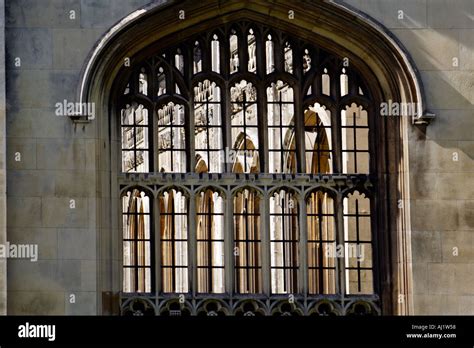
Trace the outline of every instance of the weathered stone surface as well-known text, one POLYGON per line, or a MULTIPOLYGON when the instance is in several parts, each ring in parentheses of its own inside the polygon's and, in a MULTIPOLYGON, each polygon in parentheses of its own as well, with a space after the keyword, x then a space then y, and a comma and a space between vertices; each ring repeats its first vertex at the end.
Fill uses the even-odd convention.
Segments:
POLYGON ((93 0, 81 0, 81 26, 84 28, 108 28, 123 17, 145 5, 150 3, 150 0, 103 0, 99 1, 93 0))
POLYGON ((449 174, 441 173, 439 175, 439 181, 440 185, 437 189, 439 193, 438 197, 441 201, 440 204, 444 204, 444 200, 467 200, 471 199, 474 195, 474 183, 472 180, 472 173, 453 173, 449 174))
POLYGON ((103 30, 71 29, 55 29, 52 34, 54 51, 53 56, 53 64, 56 69, 73 69, 80 70, 84 64, 88 54, 103 33, 103 30))
POLYGON ((58 231, 53 228, 27 228, 24 227, 20 228, 8 228, 8 239, 10 243, 19 244, 24 244, 29 245, 34 244, 38 245, 38 260, 56 260, 58 257, 58 231))
POLYGON ((36 262, 32 262, 26 259, 8 259, 8 291, 37 291, 41 292, 48 291, 62 291, 63 287, 61 283, 64 279, 58 278, 59 273, 58 272, 59 263, 55 260, 40 260, 36 262))
POLYGON ((460 222, 459 229, 463 231, 469 230, 470 231, 474 230, 474 200, 461 200, 459 201, 458 202, 458 209, 460 213, 460 222))
POLYGON ((457 207, 457 200, 446 200, 442 201, 438 200, 417 200, 412 203, 413 212, 412 221, 413 230, 418 231, 452 231, 458 229, 459 213, 457 207))
POLYGON ((77 292, 72 291, 71 293, 66 293, 65 301, 66 305, 65 314, 68 315, 96 315, 98 314, 96 310, 97 302, 97 292, 77 292), (74 295, 74 303, 71 303, 71 295, 74 295))
POLYGON ((96 255, 95 231, 86 229, 60 228, 58 231, 58 259, 79 260, 91 260, 95 259, 96 255))
POLYGON ((80 15, 80 0, 50 0, 46 1, 28 0, 15 0, 11 1, 6 1, 6 27, 35 27, 62 28, 79 27, 81 22, 80 15), (71 11, 75 11, 75 19, 71 19, 71 11))
POLYGON ((414 281, 412 290, 414 295, 417 296, 422 295, 426 295, 426 290, 429 285, 428 282, 428 265, 425 261, 421 263, 414 263, 412 264, 413 276, 414 281))
POLYGON ((82 172, 76 171, 63 171, 55 176, 55 187, 54 192, 57 197, 90 197, 94 195, 95 191, 94 187, 95 181, 95 172, 87 171, 82 172))
POLYGON ((78 139, 39 139, 37 142, 37 165, 38 169, 76 170, 85 170, 85 150, 83 141, 78 139))
POLYGON ((474 72, 470 71, 422 71, 421 74, 426 90, 428 107, 431 109, 471 109, 474 101, 474 72))
POLYGON ((94 260, 81 260, 81 275, 82 273, 81 282, 81 289, 84 291, 88 291, 92 292, 96 291, 97 287, 97 262, 94 260))
POLYGON ((31 69, 52 68, 52 59, 51 55, 52 47, 52 42, 51 31, 48 29, 41 29, 37 28, 33 29, 17 28, 11 28, 6 31, 6 40, 10 43, 7 47, 6 56, 6 65, 8 69, 14 69, 18 70, 27 69, 31 69))
POLYGON ((7 155, 7 167, 9 170, 22 169, 36 169, 36 139, 19 139, 11 138, 8 140, 7 155))
POLYGON ((460 68, 463 70, 474 70, 474 29, 466 29, 464 30, 459 30, 460 52, 460 68))
POLYGON ((420 175, 420 173, 410 173, 410 181, 411 185, 410 188, 411 197, 415 200, 432 200, 436 199, 437 194, 436 190, 427 188, 436 187, 438 176, 436 173, 424 173, 420 175))
POLYGON ((55 108, 56 103, 63 103, 64 100, 75 102, 75 98, 78 76, 78 72, 49 70, 10 70, 7 76, 7 82, 8 100, 8 104, 13 108, 55 108))
POLYGON ((9 137, 22 138, 78 138, 82 139, 95 138, 95 124, 91 124, 86 127, 77 126, 72 123, 69 117, 59 116, 56 115, 56 109, 53 104, 51 108, 10 108, 7 117, 7 132, 9 137))
POLYGON ((87 213, 87 201, 82 198, 59 198, 49 197, 42 199, 41 212, 43 227, 59 227, 80 228, 84 228, 88 226, 87 213), (70 208, 72 203, 71 200, 74 200, 75 208, 70 208))
POLYGON ((36 315, 40 314, 47 315, 64 315, 65 309, 64 292, 45 291, 8 291, 8 315, 36 315))
POLYGON ((474 261, 474 233, 471 231, 451 231, 447 232, 441 232, 442 246, 442 258, 443 262, 452 263, 468 263, 474 261))
POLYGON ((455 64, 460 65, 460 55, 458 39, 459 34, 459 30, 445 30, 423 29, 412 30, 400 29, 394 29, 393 32, 408 50, 415 61, 419 70, 456 70, 459 68, 452 65, 455 64))
POLYGON ((453 295, 457 293, 458 286, 452 286, 455 285, 457 280, 457 266, 453 264, 441 263, 428 263, 428 272, 429 286, 426 290, 427 294, 434 295, 453 295))
POLYGON ((445 312, 447 305, 447 298, 451 296, 439 295, 428 295, 424 293, 416 296, 416 300, 414 303, 414 312, 420 315, 434 315, 445 312))
POLYGON ((7 202, 8 206, 7 213, 7 227, 41 227, 42 221, 42 216, 41 207, 42 205, 41 198, 37 197, 8 197, 7 202))
POLYGON ((440 140, 449 140, 470 141, 474 140, 472 130, 474 127, 473 109, 434 109, 432 110, 436 115, 436 120, 427 130, 426 134, 429 139, 440 140))
POLYGON ((20 197, 31 196, 35 197, 44 196, 54 196, 55 177, 51 171, 33 170, 11 170, 9 172, 7 184, 9 189, 9 197, 20 197))
POLYGON ((433 262, 442 262, 441 240, 441 236, 439 231, 412 231, 411 235, 413 244, 412 245, 412 258, 414 263, 433 262))
POLYGON ((416 142, 414 154, 424 159, 413 164, 412 169, 414 174, 424 175, 426 173, 452 173, 464 171, 474 171, 474 165, 459 148, 459 142, 455 141, 435 141, 428 140, 416 142))
POLYGON ((458 0, 454 1, 444 0, 431 0, 427 2, 427 22, 429 27, 436 28, 474 28, 473 13, 474 15, 474 3, 470 0, 458 0))
POLYGON ((57 274, 57 278, 59 281, 61 287, 66 291, 72 291, 80 289, 82 276, 81 273, 81 262, 78 260, 58 260, 57 274))
POLYGON ((426 8, 427 0, 409 0, 389 1, 367 0, 359 0, 357 7, 364 12, 370 15, 379 21, 388 28, 422 28, 426 27, 426 8), (404 15, 401 19, 398 16, 404 15), (403 14, 399 12, 403 10, 403 14))

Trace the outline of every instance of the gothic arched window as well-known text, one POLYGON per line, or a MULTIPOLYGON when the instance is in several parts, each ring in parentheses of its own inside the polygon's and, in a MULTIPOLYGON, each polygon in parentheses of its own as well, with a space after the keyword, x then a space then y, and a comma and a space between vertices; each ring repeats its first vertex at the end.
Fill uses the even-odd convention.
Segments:
POLYGON ((374 171, 375 152, 372 145, 373 107, 370 91, 361 75, 341 57, 291 34, 253 22, 237 21, 204 32, 181 36, 183 41, 155 46, 137 56, 136 67, 120 87, 119 108, 122 163, 123 197, 123 295, 155 293, 158 306, 170 313, 178 294, 187 299, 222 300, 229 305, 224 313, 271 313, 270 308, 285 295, 292 295, 296 302, 292 306, 302 313, 312 313, 311 306, 324 297, 335 308, 344 308, 349 301, 362 301, 377 309, 379 303, 373 232, 375 224, 375 183, 367 184, 374 171), (269 299, 269 308, 265 309, 259 301, 232 307, 232 301, 251 301, 252 297, 269 299), (128 189, 126 179, 143 188, 128 189))

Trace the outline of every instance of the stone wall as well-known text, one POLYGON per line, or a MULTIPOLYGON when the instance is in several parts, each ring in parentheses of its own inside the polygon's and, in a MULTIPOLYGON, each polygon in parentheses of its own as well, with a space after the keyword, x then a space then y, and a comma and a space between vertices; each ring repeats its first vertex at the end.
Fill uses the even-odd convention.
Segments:
MULTIPOLYGON (((75 102, 75 94, 80 70, 94 44, 111 25, 122 17, 149 2, 148 0, 7 0, 6 6, 7 133, 8 238, 11 243, 26 244, 37 243, 39 247, 39 259, 36 263, 23 259, 9 259, 8 264, 8 314, 97 314, 101 295, 97 291, 97 248, 99 244, 97 240, 96 179, 96 126, 94 122, 86 126, 76 125, 68 118, 55 115, 55 104, 65 100, 75 102), (19 67, 16 58, 21 58, 19 67), (18 152, 22 159, 15 158, 18 152)), ((5 207, 0 196, 0 208, 5 207)), ((4 177, 0 168, 0 179, 4 177)), ((0 122, 3 114, 0 108, 0 122)))

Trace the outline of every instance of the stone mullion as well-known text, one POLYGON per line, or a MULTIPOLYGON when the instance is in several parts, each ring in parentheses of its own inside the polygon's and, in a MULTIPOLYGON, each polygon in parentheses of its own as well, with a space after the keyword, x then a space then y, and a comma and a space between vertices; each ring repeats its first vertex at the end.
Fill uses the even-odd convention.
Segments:
POLYGON ((271 297, 271 257, 270 234, 270 212, 269 201, 268 188, 266 185, 260 205, 261 229, 260 237, 261 239, 261 245, 260 250, 262 257, 262 289, 264 294, 271 297))
POLYGON ((237 36, 240 37, 240 38, 238 46, 239 58, 239 72, 244 72, 248 71, 248 49, 247 34, 245 31, 237 32, 237 36))
MULTIPOLYGON (((260 89, 256 85, 257 91, 257 116, 258 124, 261 125, 258 129, 259 145, 258 143, 260 166, 260 170, 263 172, 268 172, 268 163, 267 159, 268 153, 268 138, 267 115, 267 104, 265 87, 265 83, 262 83, 260 89)), ((256 32, 253 28, 256 41, 257 74, 262 81, 265 81, 265 72, 266 66, 264 58, 265 54, 265 47, 262 45, 261 34, 256 32)))
POLYGON ((224 171, 230 173, 232 170, 232 164, 229 160, 230 158, 234 158, 234 156, 230 156, 233 146, 232 141, 231 112, 230 89, 227 80, 224 84, 223 91, 221 88, 221 120, 223 129, 222 132, 223 151, 221 159, 224 161, 224 171))
POLYGON ((149 168, 154 172, 157 172, 159 167, 158 158, 158 139, 154 139, 158 132, 157 112, 156 107, 157 85, 156 76, 155 59, 151 59, 150 66, 150 73, 151 75, 149 79, 150 81, 149 96, 152 103, 152 110, 150 110, 148 119, 149 123, 149 145, 150 149, 149 154, 149 161, 153 167, 149 168))
POLYGON ((160 263, 161 257, 161 223, 160 225, 161 217, 161 213, 159 207, 159 194, 154 199, 153 210, 153 214, 156 218, 153 220, 154 228, 154 243, 155 253, 154 251, 155 258, 154 263, 155 261, 155 270, 154 274, 155 278, 155 291, 157 298, 162 291, 162 280, 161 276, 162 272, 161 261, 160 263))
MULTIPOLYGON (((211 43, 213 38, 213 34, 212 33, 209 35, 204 35, 204 36, 197 39, 195 39, 199 42, 199 46, 201 50, 202 68, 202 72, 208 73, 211 69, 212 68, 212 64, 211 59, 212 61, 211 43), (203 41, 198 41, 201 39, 203 41)), ((193 63, 194 61, 194 53, 193 55, 193 63)), ((194 46, 194 41, 193 43, 193 48, 194 46)))
POLYGON ((230 190, 226 190, 225 202, 225 225, 226 227, 224 232, 225 248, 225 262, 224 266, 225 272, 225 291, 229 294, 231 299, 232 299, 234 291, 234 239, 233 212, 233 198, 230 190))
POLYGON ((335 102, 336 107, 331 109, 331 123, 333 142, 333 154, 334 162, 333 160, 334 173, 342 173, 343 169, 342 156, 342 145, 341 114, 341 110, 340 99, 339 95, 340 87, 340 82, 339 75, 336 74, 335 69, 331 69, 333 70, 329 71, 330 75, 331 95, 335 102))
POLYGON ((232 164, 228 159, 235 157, 230 155, 233 147, 232 140, 232 134, 231 119, 232 115, 231 110, 231 103, 230 86, 228 77, 229 73, 229 61, 230 57, 228 40, 223 40, 220 44, 220 66, 221 76, 226 77, 224 83, 224 88, 221 92, 222 126, 224 127, 223 136, 224 153, 225 171, 229 173, 232 172, 232 164))
MULTIPOLYGON (((189 142, 188 143, 188 150, 186 154, 187 162, 190 168, 186 168, 188 172, 194 172, 196 166, 195 157, 194 106, 194 96, 193 81, 192 83, 194 57, 193 53, 194 45, 191 43, 186 50, 182 50, 184 62, 184 73, 185 81, 187 81, 188 97, 188 105, 189 107, 187 120, 189 125, 186 129, 188 133, 189 142)), ((194 191, 195 187, 191 185, 190 189, 191 195, 188 202, 188 232, 187 236, 188 248, 188 277, 189 287, 188 292, 191 293, 193 299, 194 299, 197 291, 197 273, 196 269, 197 255, 196 228, 196 204, 194 191)))
POLYGON ((255 28, 253 28, 256 42, 256 60, 257 74, 258 78, 262 80, 264 79, 266 74, 265 51, 265 39, 262 32, 260 32, 255 28))
POLYGON ((274 63, 275 67, 274 71, 277 72, 284 72, 284 49, 283 51, 284 43, 282 40, 281 35, 276 34, 272 35, 272 39, 274 46, 274 63))
POLYGON ((193 58, 186 59, 186 53, 187 53, 188 57, 192 57, 190 50, 188 48, 188 51, 183 53, 185 58, 185 62, 187 62, 184 69, 186 77, 189 98, 188 103, 188 115, 187 119, 189 126, 185 130, 187 140, 188 138, 187 144, 188 144, 186 153, 187 163, 187 167, 186 165, 187 172, 195 172, 196 163, 195 156, 195 142, 194 121, 195 123, 194 114, 194 93, 192 81, 193 62, 193 58))
POLYGON ((269 173, 269 164, 267 160, 269 157, 268 145, 269 139, 268 125, 267 108, 267 100, 265 84, 260 84, 257 88, 257 120, 259 125, 258 130, 258 136, 259 140, 258 145, 259 156, 260 166, 260 171, 264 173, 269 173))
POLYGON ((305 300, 306 300, 308 291, 308 278, 307 249, 307 227, 306 210, 306 206, 303 187, 301 193, 298 198, 298 208, 299 230, 299 249, 300 253, 299 262, 299 293, 303 294, 305 300))
MULTIPOLYGON (((296 141, 295 147, 297 164, 296 173, 306 173, 305 152, 305 145, 304 141, 305 137, 304 126, 304 118, 303 93, 302 88, 303 82, 295 84, 293 87, 294 97, 293 103, 294 107, 294 122, 296 141)), ((298 57, 302 56, 298 47, 293 47, 293 68, 297 81, 304 81, 302 67, 301 63, 298 57)))
MULTIPOLYGON (((336 215, 336 248, 339 244, 344 246, 344 232, 343 209, 343 197, 341 192, 337 193, 335 201, 336 215)), ((345 285, 345 273, 344 271, 345 267, 344 263, 345 259, 344 257, 337 257, 335 255, 337 254, 333 253, 336 258, 336 275, 337 273, 336 282, 336 293, 340 294, 342 300, 343 300, 346 292, 345 285)))
POLYGON ((196 205, 195 199, 194 188, 193 186, 191 198, 189 198, 188 229, 188 275, 189 287, 188 291, 191 293, 193 300, 196 296, 197 290, 197 269, 196 265, 197 255, 196 225, 196 205))

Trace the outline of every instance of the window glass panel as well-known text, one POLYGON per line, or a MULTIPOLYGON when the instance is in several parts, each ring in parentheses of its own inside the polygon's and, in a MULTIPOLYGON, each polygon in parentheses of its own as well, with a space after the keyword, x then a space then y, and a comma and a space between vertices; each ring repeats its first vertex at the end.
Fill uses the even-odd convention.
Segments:
POLYGON ((133 105, 128 104, 121 111, 121 133, 122 155, 122 172, 149 172, 149 150, 150 152, 148 134, 149 130, 148 125, 148 110, 143 105, 134 103, 133 105))
POLYGON ((239 62, 238 41, 238 37, 235 33, 235 31, 233 31, 233 32, 230 36, 229 40, 230 56, 230 72, 231 74, 237 72, 239 69, 239 62))
POLYGON ((197 254, 198 284, 198 292, 205 293, 223 293, 225 290, 224 275, 224 210, 224 202, 221 196, 216 192, 208 189, 197 194, 196 201, 197 254))
POLYGON ((148 95, 148 76, 146 72, 145 68, 142 68, 140 73, 139 76, 139 93, 144 95, 148 95))
POLYGON ((277 80, 277 83, 273 83, 267 89, 267 107, 268 125, 269 169, 271 173, 296 173, 296 151, 294 125, 294 104, 293 89, 287 84, 277 80))
POLYGON ((266 56, 266 73, 269 74, 273 72, 275 68, 274 49, 274 43, 272 40, 272 36, 268 34, 265 46, 266 56))
POLYGON ((277 294, 290 294, 298 291, 299 241, 298 215, 297 202, 296 198, 290 193, 282 190, 274 193, 270 199, 270 242, 271 264, 271 292, 277 294))
POLYGON ((285 72, 292 73, 293 73, 293 51, 289 42, 286 42, 284 48, 284 64, 285 72))
POLYGON ((347 95, 348 93, 349 84, 348 75, 346 74, 346 70, 344 67, 340 76, 340 93, 341 97, 347 95))
POLYGON ((330 96, 331 92, 330 94, 331 86, 330 77, 328 73, 328 71, 325 67, 324 72, 321 77, 322 81, 322 94, 325 95, 330 96))
POLYGON ((336 232, 334 200, 326 193, 319 191, 312 192, 307 201, 307 224, 308 275, 308 290, 310 294, 336 294, 336 232))
POLYGON ((260 199, 255 191, 249 189, 245 189, 234 196, 233 204, 234 206, 234 235, 235 279, 235 291, 238 293, 262 293, 262 289, 261 239, 260 226, 260 199))
POLYGON ((222 158, 223 146, 222 132, 221 113, 220 90, 216 83, 205 80, 194 87, 194 93, 195 141, 195 148, 197 161, 196 170, 199 173, 207 172, 212 173, 220 173, 224 171, 224 159, 222 158))
POLYGON ((306 73, 311 69, 311 57, 308 49, 306 49, 304 50, 303 61, 303 72, 306 73))
POLYGON ((159 198, 160 214, 161 249, 162 281, 162 290, 166 293, 184 293, 188 292, 188 245, 187 247, 188 230, 187 199, 181 192, 174 189, 163 192, 159 198))
POLYGON ((353 103, 352 105, 344 110, 341 110, 341 123, 342 145, 342 153, 343 173, 369 173, 369 129, 367 123, 367 111, 353 103))
POLYGON ((186 168, 186 154, 185 131, 185 113, 184 106, 170 102, 158 110, 158 167, 160 172, 185 172, 186 168))
POLYGON ((159 67, 158 69, 157 82, 158 90, 157 95, 160 96, 166 94, 166 75, 165 75, 163 67, 159 67))
POLYGON ((150 199, 145 192, 134 189, 133 191, 129 191, 122 197, 123 245, 123 292, 152 292, 151 268, 152 266, 151 251, 150 199))
POLYGON ((231 121, 232 143, 232 151, 236 154, 233 166, 233 172, 242 173, 256 173, 260 171, 259 156, 258 157, 259 141, 258 133, 257 96, 256 88, 249 82, 244 80, 232 86, 230 91, 231 97, 231 121))
POLYGON ((176 51, 175 58, 175 66, 181 74, 184 74, 184 57, 181 51, 182 50, 178 48, 176 51))
POLYGON ((215 34, 213 35, 213 39, 211 42, 211 68, 213 72, 220 73, 220 44, 218 38, 219 37, 215 34))
POLYGON ((333 173, 331 120, 331 115, 329 110, 319 104, 315 104, 305 111, 305 148, 306 170, 307 174, 333 173))
POLYGON ((344 244, 345 284, 346 294, 372 294, 374 290, 373 288, 372 269, 373 265, 372 260, 372 235, 370 223, 370 200, 356 190, 344 198, 343 205, 344 237, 344 244))
POLYGON ((248 71, 254 73, 258 72, 257 71, 257 66, 256 45, 256 39, 253 30, 254 29, 250 29, 247 36, 248 52, 248 71))
POLYGON ((193 73, 196 74, 200 72, 202 72, 202 52, 198 41, 196 41, 195 44, 193 51, 193 73))

